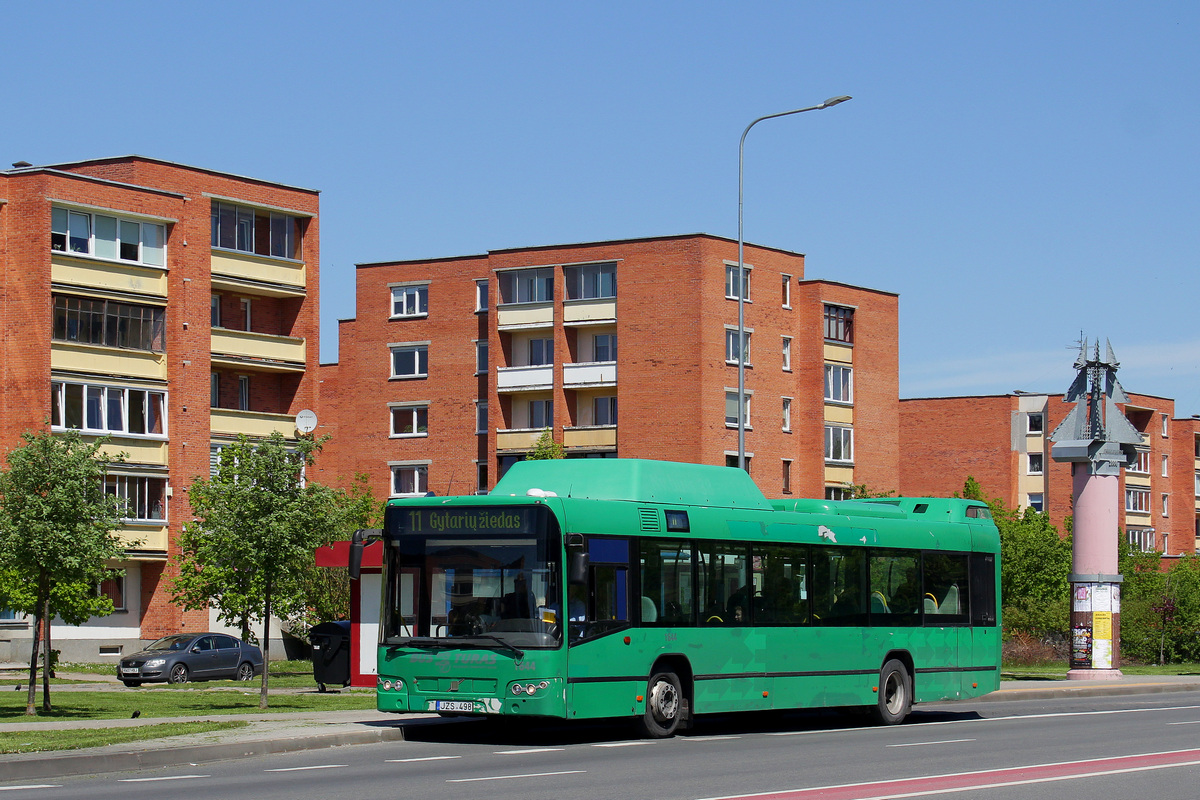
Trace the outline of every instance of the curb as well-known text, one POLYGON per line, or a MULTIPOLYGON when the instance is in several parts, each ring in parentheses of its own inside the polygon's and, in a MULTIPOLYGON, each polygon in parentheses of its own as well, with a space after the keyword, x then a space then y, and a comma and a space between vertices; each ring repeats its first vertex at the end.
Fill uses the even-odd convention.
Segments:
POLYGON ((1143 694, 1153 694, 1194 691, 1200 690, 1200 683, 1155 683, 1123 684, 1116 682, 1111 684, 1070 686, 1061 684, 1070 682, 1060 682, 1060 685, 1043 689, 1001 689, 974 699, 975 702, 993 702, 1031 700, 1043 700, 1078 697, 1100 697, 1143 694))
POLYGON ((0 764, 0 780, 23 780, 109 773, 267 755, 340 746, 405 740, 403 726, 390 727, 279 739, 268 739, 184 746, 100 754, 92 753, 66 754, 57 750, 44 757, 0 764))

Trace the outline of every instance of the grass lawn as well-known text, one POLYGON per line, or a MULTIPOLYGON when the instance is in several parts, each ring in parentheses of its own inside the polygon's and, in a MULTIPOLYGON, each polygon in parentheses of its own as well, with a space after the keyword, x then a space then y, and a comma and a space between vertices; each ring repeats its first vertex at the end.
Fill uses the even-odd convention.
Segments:
POLYGON ((189 734, 213 732, 245 727, 247 723, 238 721, 222 722, 202 722, 168 723, 127 728, 109 728, 90 730, 23 731, 5 732, 0 728, 0 753, 27 753, 43 751, 58 751, 110 745, 189 734))
MULTIPOLYGON (((316 689, 317 685, 313 675, 312 662, 305 660, 297 661, 272 661, 270 665, 270 688, 307 688, 316 689)), ((80 674, 116 676, 116 663, 64 663, 57 666, 55 675, 72 674, 80 674)), ((20 685, 28 685, 28 672, 27 668, 21 671, 5 671, 0 677, 0 687, 20 685)), ((230 680, 199 682, 194 685, 201 687, 243 687, 249 685, 258 686, 259 677, 248 684, 230 680)), ((51 684, 70 684, 84 682, 90 682, 57 677, 51 679, 51 684)), ((161 684, 144 684, 143 687, 155 687, 161 684)), ((38 683, 40 687, 41 679, 39 670, 38 683)))
MULTIPOLYGON (((209 684, 189 684, 182 688, 164 688, 141 691, 51 691, 52 710, 48 713, 41 712, 40 689, 36 701, 37 719, 107 719, 130 718, 134 711, 140 711, 140 718, 151 718, 251 714, 264 713, 259 708, 259 693, 257 685, 237 684, 238 690, 198 688, 209 684)), ((374 690, 358 690, 351 692, 319 694, 271 694, 267 712, 323 711, 373 709, 376 703, 374 690)), ((5 722, 27 722, 35 719, 25 715, 26 692, 0 691, 0 732, 5 722)))

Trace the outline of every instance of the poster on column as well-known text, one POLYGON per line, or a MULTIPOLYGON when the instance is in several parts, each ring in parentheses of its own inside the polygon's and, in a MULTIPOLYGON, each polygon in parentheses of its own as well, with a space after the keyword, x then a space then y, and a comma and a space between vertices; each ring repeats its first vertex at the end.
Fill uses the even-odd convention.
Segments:
POLYGON ((1089 584, 1076 584, 1074 588, 1073 603, 1073 611, 1080 612, 1087 612, 1091 611, 1091 596, 1089 584))

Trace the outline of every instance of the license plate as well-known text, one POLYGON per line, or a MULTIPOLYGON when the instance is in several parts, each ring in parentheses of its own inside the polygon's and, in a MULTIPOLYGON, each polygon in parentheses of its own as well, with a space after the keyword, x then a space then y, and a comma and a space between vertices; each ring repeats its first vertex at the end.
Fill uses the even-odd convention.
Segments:
POLYGON ((137 668, 127 668, 123 667, 121 670, 122 674, 137 674, 140 670, 137 668))
POLYGON ((472 712, 476 709, 474 702, 468 701, 436 701, 435 706, 435 710, 439 711, 460 712, 472 712))

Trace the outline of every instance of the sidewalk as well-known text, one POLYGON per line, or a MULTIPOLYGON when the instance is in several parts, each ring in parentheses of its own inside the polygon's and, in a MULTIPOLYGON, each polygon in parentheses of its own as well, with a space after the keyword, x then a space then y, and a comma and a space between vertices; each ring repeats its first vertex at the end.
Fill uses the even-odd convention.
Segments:
MULTIPOLYGON (((101 727, 125 727, 182 721, 233 720, 249 722, 245 728, 143 741, 75 751, 55 751, 27 754, 0 754, 0 781, 40 779, 178 765, 346 745, 405 740, 405 728, 439 719, 435 714, 397 715, 368 711, 306 712, 202 717, 1 723, 0 731, 91 729, 101 727)), ((1200 676, 1131 676, 1116 680, 1067 681, 1063 680, 1033 680, 1005 681, 999 690, 971 702, 991 702, 1164 693, 1200 690, 1200 676)), ((86 680, 96 678, 92 689, 111 682, 100 676, 62 676, 86 680)))

